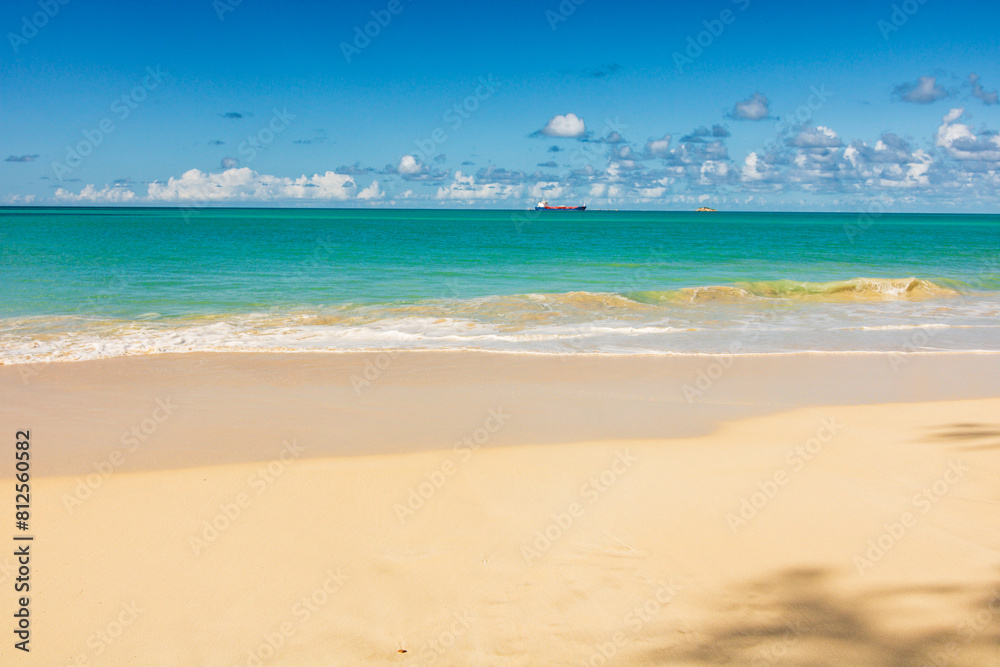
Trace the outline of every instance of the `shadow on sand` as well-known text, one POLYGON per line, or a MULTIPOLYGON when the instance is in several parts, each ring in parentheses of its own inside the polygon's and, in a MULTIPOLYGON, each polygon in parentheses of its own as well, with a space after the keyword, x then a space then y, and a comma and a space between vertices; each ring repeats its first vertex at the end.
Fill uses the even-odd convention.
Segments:
POLYGON ((934 440, 951 442, 956 445, 963 444, 954 448, 958 451, 979 451, 1000 449, 1000 425, 996 424, 968 423, 956 423, 934 429, 934 433, 932 437, 934 440))
POLYGON ((1000 664, 1000 583, 980 590, 946 586, 917 586, 853 595, 834 590, 830 572, 799 568, 732 590, 717 606, 714 625, 690 635, 691 639, 673 647, 652 650, 640 658, 643 664, 824 665, 879 665, 899 667, 1000 664))

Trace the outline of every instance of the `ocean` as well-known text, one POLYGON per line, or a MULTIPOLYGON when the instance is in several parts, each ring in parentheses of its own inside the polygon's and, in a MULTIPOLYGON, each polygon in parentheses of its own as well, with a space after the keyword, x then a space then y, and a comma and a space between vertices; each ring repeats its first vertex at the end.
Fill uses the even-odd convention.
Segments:
POLYGON ((286 209, 21 208, 0 208, 0 363, 89 359, 129 355, 199 351, 326 351, 462 349, 534 353, 653 354, 751 354, 847 351, 1000 351, 1000 216, 948 215, 681 212, 286 209))

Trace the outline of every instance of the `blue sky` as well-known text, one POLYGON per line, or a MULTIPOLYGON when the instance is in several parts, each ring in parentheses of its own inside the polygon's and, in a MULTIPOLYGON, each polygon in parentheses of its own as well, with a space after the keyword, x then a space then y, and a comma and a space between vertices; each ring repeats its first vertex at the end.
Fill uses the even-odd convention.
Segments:
POLYGON ((160 3, 12 0, 0 9, 0 84, 0 203, 58 204, 372 206, 523 208, 539 199, 604 208, 689 209, 703 204, 725 209, 822 210, 995 211, 1000 200, 1000 5, 995 2, 940 1, 807 3, 754 0, 721 0, 701 3, 576 1, 480 3, 407 0, 326 3, 207 0, 160 3))

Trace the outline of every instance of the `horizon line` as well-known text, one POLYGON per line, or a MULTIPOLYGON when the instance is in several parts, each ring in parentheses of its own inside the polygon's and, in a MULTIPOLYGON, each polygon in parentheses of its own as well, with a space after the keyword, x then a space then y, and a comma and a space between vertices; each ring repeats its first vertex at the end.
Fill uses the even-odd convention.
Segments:
POLYGON ((222 205, 209 204, 195 205, 129 204, 104 203, 82 204, 14 204, 0 204, 0 210, 19 209, 125 209, 189 211, 193 213, 209 210, 289 210, 342 211, 466 211, 522 213, 536 213, 558 217, 571 213, 583 215, 590 213, 665 213, 776 214, 867 215, 874 218, 895 215, 939 215, 1000 217, 1000 211, 990 213, 959 211, 950 212, 934 211, 841 210, 738 209, 703 211, 695 209, 603 209, 587 207, 586 211, 539 211, 533 208, 439 207, 373 206, 312 206, 222 205))

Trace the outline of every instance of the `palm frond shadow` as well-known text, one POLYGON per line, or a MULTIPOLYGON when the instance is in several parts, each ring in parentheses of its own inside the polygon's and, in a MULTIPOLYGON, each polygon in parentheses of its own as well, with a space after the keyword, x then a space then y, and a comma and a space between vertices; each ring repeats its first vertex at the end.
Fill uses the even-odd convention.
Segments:
POLYGON ((832 590, 832 573, 817 569, 799 569, 779 573, 765 580, 753 582, 732 591, 719 606, 713 626, 691 634, 692 639, 670 647, 654 649, 642 657, 641 664, 827 665, 881 665, 895 667, 976 664, 984 654, 1000 656, 1000 583, 980 592, 953 586, 918 586, 885 590, 852 596, 832 590), (896 617, 891 610, 905 609, 910 602, 921 608, 941 603, 964 610, 948 622, 918 632, 891 630, 896 617))

